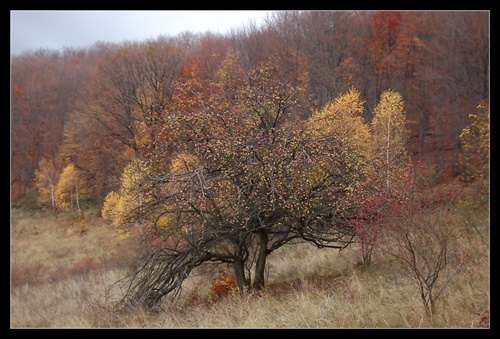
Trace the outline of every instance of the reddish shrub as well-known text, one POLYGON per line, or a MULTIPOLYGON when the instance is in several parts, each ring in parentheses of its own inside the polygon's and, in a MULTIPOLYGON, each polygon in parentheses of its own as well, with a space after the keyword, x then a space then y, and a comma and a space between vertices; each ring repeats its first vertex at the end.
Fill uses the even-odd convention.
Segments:
POLYGON ((72 276, 77 275, 84 275, 89 273, 90 271, 98 269, 98 265, 94 260, 93 258, 87 257, 86 257, 76 263, 70 268, 68 270, 68 275, 72 276))
POLYGON ((226 270, 221 270, 212 280, 212 284, 209 290, 209 296, 211 300, 216 300, 222 297, 227 295, 231 292, 237 290, 237 285, 236 278, 233 274, 229 274, 226 270))
POLYGON ((49 272, 48 276, 48 280, 53 283, 59 282, 67 277, 67 270, 61 267, 58 267, 56 270, 49 272))
POLYGON ((12 269, 11 274, 11 287, 17 287, 22 286, 27 284, 32 285, 37 285, 43 283, 43 277, 47 269, 44 264, 40 263, 36 263, 32 265, 24 268, 18 269, 12 269))

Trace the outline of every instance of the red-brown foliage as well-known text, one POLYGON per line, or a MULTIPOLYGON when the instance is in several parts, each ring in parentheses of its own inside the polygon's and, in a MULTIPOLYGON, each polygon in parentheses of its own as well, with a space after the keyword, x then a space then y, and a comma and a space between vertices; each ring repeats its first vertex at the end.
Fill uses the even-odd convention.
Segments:
POLYGON ((235 275, 229 273, 225 270, 220 270, 216 276, 212 280, 211 285, 209 291, 209 296, 211 300, 216 300, 223 297, 228 295, 238 289, 235 275))

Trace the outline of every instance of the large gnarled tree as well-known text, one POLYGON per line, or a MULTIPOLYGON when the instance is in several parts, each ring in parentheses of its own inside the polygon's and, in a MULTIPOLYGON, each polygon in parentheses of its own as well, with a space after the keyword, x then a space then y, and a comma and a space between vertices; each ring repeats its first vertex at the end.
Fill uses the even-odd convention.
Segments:
MULTIPOLYGON (((230 96, 219 92, 201 105, 202 109, 189 115, 179 115, 164 126, 177 133, 178 148, 168 172, 155 173, 153 169, 142 183, 136 185, 142 203, 130 211, 121 223, 133 228, 141 223, 145 251, 140 261, 139 269, 132 274, 124 300, 152 307, 165 295, 176 292, 194 267, 206 263, 231 263, 241 292, 250 289, 260 290, 265 286, 264 275, 268 255, 285 244, 295 240, 308 242, 318 247, 342 248, 351 242, 354 235, 349 220, 354 211, 356 187, 363 177, 364 169, 358 140, 352 143, 344 131, 327 125, 346 126, 338 121, 352 121, 362 105, 357 91, 352 90, 325 111, 313 113, 308 120, 294 119, 290 113, 297 109, 300 88, 282 79, 276 62, 271 58, 252 70, 245 72, 237 88, 232 87, 230 96)), ((236 67, 237 60, 232 59, 222 65, 236 67)), ((229 79, 221 77, 220 81, 227 84, 229 79)), ((222 89, 220 82, 213 85, 222 89)))

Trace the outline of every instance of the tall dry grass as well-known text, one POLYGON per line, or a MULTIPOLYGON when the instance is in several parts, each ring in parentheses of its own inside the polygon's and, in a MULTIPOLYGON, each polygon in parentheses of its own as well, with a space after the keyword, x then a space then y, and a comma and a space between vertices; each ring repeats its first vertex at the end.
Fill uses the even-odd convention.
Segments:
POLYGON ((472 328, 489 327, 490 293, 489 250, 489 220, 487 214, 469 217, 464 225, 464 243, 474 250, 474 264, 470 265, 449 284, 444 295, 438 300, 437 313, 433 318, 427 317, 414 282, 404 275, 394 259, 375 253, 370 267, 362 265, 360 250, 354 245, 341 251, 329 249, 318 249, 305 244, 284 247, 269 256, 266 290, 255 295, 231 294, 217 300, 209 299, 210 280, 202 275, 194 275, 187 280, 178 299, 163 301, 161 307, 154 312, 138 310, 127 313, 114 311, 112 306, 121 296, 114 283, 127 272, 126 262, 132 245, 120 239, 112 228, 91 212, 87 212, 83 233, 81 223, 65 215, 54 216, 48 213, 23 214, 20 210, 12 212, 11 227, 11 277, 10 320, 11 328, 472 328))

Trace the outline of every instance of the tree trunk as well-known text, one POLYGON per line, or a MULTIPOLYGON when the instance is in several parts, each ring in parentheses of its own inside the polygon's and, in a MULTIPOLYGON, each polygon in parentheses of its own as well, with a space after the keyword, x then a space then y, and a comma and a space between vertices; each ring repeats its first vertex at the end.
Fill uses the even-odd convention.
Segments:
POLYGON ((261 290, 265 285, 265 279, 264 275, 267 256, 268 234, 263 230, 259 230, 259 249, 257 261, 255 271, 255 277, 253 286, 254 290, 261 290))
POLYGON ((53 184, 51 179, 49 177, 50 185, 51 200, 51 204, 53 211, 55 208, 55 201, 54 188, 54 184, 53 184))
POLYGON ((240 255, 239 256, 241 250, 239 250, 233 264, 236 279, 240 292, 242 293, 246 291, 249 285, 249 283, 248 279, 246 279, 244 271, 244 263, 240 255))
POLYGON ((75 196, 76 202, 78 216, 78 219, 81 219, 81 210, 79 202, 79 197, 78 184, 75 184, 75 192, 76 198, 75 196))

